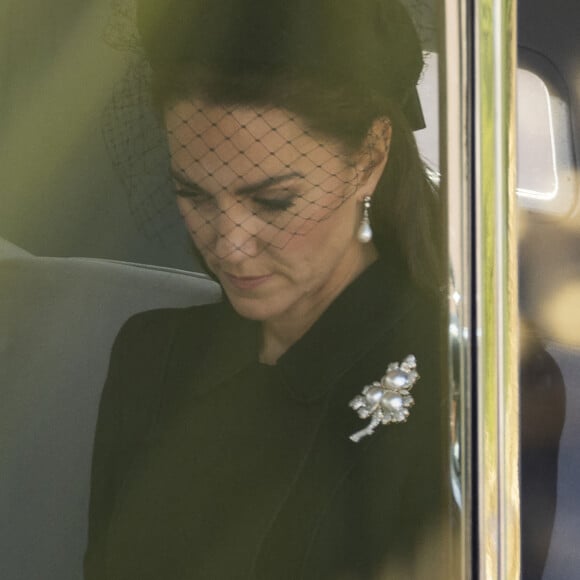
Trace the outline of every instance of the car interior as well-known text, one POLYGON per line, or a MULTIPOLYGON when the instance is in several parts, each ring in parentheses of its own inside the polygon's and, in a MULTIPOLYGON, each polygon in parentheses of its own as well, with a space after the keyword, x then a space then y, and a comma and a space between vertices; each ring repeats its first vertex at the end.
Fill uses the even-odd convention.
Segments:
MULTIPOLYGON (((184 233, 168 238, 144 234, 137 225, 120 174, 111 161, 105 128, 111 94, 128 72, 134 55, 111 45, 105 32, 110 24, 110 2, 71 0, 8 0, 0 9, 0 248, 0 549, 0 578, 11 580, 77 580, 82 577, 82 560, 86 537, 90 459, 98 402, 114 338, 122 323, 134 313, 154 308, 187 306, 220 300, 220 287, 201 271, 184 233)), ((580 349, 580 3, 576 0, 519 0, 517 24, 517 208, 519 307, 522 320, 536 333, 561 370, 565 385, 565 421, 559 445, 555 517, 543 580, 568 580, 579 577, 580 509, 580 349)), ((424 43, 426 67, 419 88, 426 128, 416 134, 421 153, 436 180, 440 177, 440 133, 438 118, 442 103, 438 81, 443 58, 437 39, 438 7, 436 0, 407 0, 424 43)))

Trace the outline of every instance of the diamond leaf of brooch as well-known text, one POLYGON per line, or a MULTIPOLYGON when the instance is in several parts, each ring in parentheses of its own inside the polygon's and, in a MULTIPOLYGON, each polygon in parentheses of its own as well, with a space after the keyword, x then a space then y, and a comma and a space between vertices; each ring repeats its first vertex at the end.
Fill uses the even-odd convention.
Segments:
POLYGON ((414 400, 410 392, 416 382, 420 377, 416 370, 416 360, 413 355, 409 355, 400 363, 390 363, 382 379, 364 387, 361 394, 350 401, 349 405, 358 415, 362 419, 371 419, 368 425, 363 429, 351 435, 350 438, 353 442, 357 442, 364 437, 372 434, 379 425, 405 422, 410 414, 409 410, 414 404, 414 400))

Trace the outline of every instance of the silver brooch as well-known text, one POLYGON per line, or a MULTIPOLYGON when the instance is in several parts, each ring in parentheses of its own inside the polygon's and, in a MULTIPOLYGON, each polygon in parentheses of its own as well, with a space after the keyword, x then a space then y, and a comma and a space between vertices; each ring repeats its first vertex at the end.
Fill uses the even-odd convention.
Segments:
POLYGON ((378 426, 384 424, 405 422, 410 414, 409 408, 414 405, 414 400, 410 392, 415 383, 420 378, 416 370, 416 358, 412 355, 408 355, 401 364, 397 363, 390 363, 385 374, 380 380, 364 387, 361 394, 350 401, 349 406, 356 411, 359 417, 363 419, 371 418, 370 423, 363 429, 351 435, 350 439, 355 442, 366 436, 371 435, 378 426))

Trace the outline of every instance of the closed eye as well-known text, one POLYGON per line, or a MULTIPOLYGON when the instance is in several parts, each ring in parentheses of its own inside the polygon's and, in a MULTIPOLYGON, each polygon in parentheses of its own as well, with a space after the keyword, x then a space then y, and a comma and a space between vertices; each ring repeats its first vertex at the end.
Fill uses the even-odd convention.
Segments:
POLYGON ((257 195, 253 196, 252 198, 254 202, 266 210, 271 211, 285 211, 294 206, 297 195, 293 193, 289 194, 285 193, 285 197, 265 197, 257 195))
POLYGON ((214 197, 208 192, 201 188, 195 187, 190 185, 186 186, 178 183, 175 187, 175 194, 180 197, 191 200, 197 203, 213 201, 214 197))
MULTIPOLYGON (((269 178, 261 183, 240 188, 234 194, 240 198, 249 198, 261 210, 269 212, 283 212, 294 206, 298 195, 294 187, 271 188, 273 182, 285 181, 297 177, 296 173, 291 175, 269 178)), ((171 173, 175 187, 175 194, 180 197, 189 200, 197 206, 210 203, 216 203, 215 196, 192 181, 183 176, 180 172, 172 169, 171 173)))
POLYGON ((189 180, 182 172, 170 166, 170 177, 174 185, 174 193, 178 196, 182 198, 188 199, 194 202, 199 203, 213 200, 213 196, 209 192, 198 185, 194 182, 189 180))

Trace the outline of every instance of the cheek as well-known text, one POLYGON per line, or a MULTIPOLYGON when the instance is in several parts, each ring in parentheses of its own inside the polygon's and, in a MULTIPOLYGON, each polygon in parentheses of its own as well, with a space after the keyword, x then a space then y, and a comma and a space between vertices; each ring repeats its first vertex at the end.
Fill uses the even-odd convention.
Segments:
POLYGON ((286 270, 289 276, 296 281, 312 281, 322 274, 328 264, 332 263, 331 256, 336 253, 327 222, 323 221, 315 225, 304 235, 294 235, 282 249, 269 248, 267 252, 271 260, 286 270))
POLYGON ((308 272, 313 280, 326 277, 344 260, 348 260, 358 248, 360 244, 356 237, 356 231, 358 227, 356 212, 356 206, 351 207, 344 205, 326 219, 316 224, 306 236, 296 236, 288 246, 288 249, 292 248, 292 255, 295 256, 294 262, 296 269, 302 272, 308 272))
POLYGON ((313 254, 330 255, 343 252, 352 244, 356 243, 355 233, 358 226, 358 222, 356 212, 356 205, 349 200, 332 212, 314 226, 310 234, 304 237, 311 245, 313 254))
POLYGON ((177 206, 186 228, 188 232, 194 241, 199 240, 205 240, 206 244, 209 240, 212 230, 209 226, 208 228, 209 222, 201 216, 200 212, 196 209, 191 201, 182 197, 177 197, 177 206))

